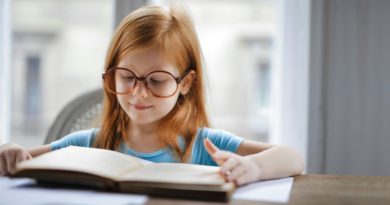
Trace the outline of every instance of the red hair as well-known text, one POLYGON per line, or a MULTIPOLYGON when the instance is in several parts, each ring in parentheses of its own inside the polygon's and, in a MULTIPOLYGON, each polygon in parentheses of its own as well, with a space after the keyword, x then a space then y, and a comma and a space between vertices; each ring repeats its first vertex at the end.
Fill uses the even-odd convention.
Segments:
MULTIPOLYGON (((173 150, 178 160, 182 162, 186 162, 190 159, 192 147, 199 128, 209 126, 208 118, 206 112, 205 105, 202 56, 199 42, 191 19, 183 8, 179 7, 171 7, 168 9, 158 6, 144 6, 125 17, 115 32, 106 56, 105 69, 106 70, 117 65, 123 55, 132 52, 157 46, 159 46, 165 55, 169 62, 175 66, 182 75, 187 69, 193 69, 196 75, 189 92, 184 95, 180 95, 174 108, 165 117, 161 119, 157 129, 159 136, 166 146, 170 146, 173 150), (179 135, 184 137, 185 143, 185 147, 182 151, 179 146, 178 139, 179 135)), ((128 136, 126 131, 131 120, 120 106, 116 95, 111 93, 106 89, 104 89, 104 101, 102 123, 101 129, 94 143, 94 147, 114 150, 118 150, 121 142, 125 141, 128 136)))

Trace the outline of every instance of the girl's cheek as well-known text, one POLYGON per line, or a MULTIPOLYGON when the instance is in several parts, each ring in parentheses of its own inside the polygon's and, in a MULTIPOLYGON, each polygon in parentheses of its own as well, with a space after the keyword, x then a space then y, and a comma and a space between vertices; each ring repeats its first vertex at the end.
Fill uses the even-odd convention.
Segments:
POLYGON ((170 98, 164 99, 163 98, 161 102, 160 100, 160 103, 161 109, 167 111, 168 113, 175 107, 178 97, 179 96, 175 96, 170 98))

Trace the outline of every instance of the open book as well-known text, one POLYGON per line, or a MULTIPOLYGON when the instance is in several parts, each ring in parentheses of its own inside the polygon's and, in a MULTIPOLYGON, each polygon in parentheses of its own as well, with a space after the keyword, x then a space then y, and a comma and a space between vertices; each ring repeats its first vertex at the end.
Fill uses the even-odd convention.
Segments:
POLYGON ((155 195, 160 196, 187 198, 206 200, 228 201, 235 188, 234 183, 227 183, 219 173, 219 167, 179 163, 157 163, 143 164, 137 158, 114 151, 101 149, 70 146, 55 151, 49 152, 27 161, 22 162, 17 165, 16 172, 12 177, 27 177, 34 178, 39 182, 60 184, 90 186, 112 191, 155 195))

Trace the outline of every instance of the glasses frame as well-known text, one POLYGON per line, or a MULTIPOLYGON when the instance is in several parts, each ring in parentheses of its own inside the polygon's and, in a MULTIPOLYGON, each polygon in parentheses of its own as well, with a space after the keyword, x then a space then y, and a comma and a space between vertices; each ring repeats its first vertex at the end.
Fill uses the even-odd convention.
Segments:
MULTIPOLYGON (((106 76, 111 72, 115 72, 115 70, 123 70, 128 71, 132 73, 136 79, 134 82, 132 89, 133 87, 133 90, 136 86, 138 81, 139 81, 143 82, 148 92, 149 93, 156 97, 161 98, 168 98, 176 94, 177 91, 179 87, 179 85, 182 81, 188 74, 191 70, 192 69, 187 69, 181 76, 177 77, 174 76, 174 75, 167 71, 161 70, 155 70, 146 74, 144 77, 139 77, 131 70, 126 68, 120 67, 112 67, 102 72, 102 78, 104 82, 104 85, 108 91, 114 94, 119 95, 125 95, 131 93, 130 89, 129 88, 128 92, 123 93, 119 93, 111 90, 111 89, 106 86, 108 86, 105 81, 106 80, 106 76), (176 87, 175 91, 171 94, 167 96, 156 95, 150 90, 149 85, 146 79, 152 74, 157 72, 161 72, 165 73, 169 75, 174 79, 176 83, 176 87)), ((115 75, 114 77, 114 84, 115 82, 115 75)))

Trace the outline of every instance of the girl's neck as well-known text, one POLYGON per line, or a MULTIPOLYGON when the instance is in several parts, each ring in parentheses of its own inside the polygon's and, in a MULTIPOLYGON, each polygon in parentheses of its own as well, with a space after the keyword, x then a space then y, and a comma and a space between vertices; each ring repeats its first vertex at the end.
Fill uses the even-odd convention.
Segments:
POLYGON ((128 129, 128 131, 129 137, 136 136, 154 136, 157 132, 157 123, 149 124, 143 124, 131 123, 128 129))
POLYGON ((131 123, 128 129, 128 137, 126 141, 128 147, 137 151, 142 152, 153 152, 158 150, 164 147, 164 145, 158 135, 157 130, 157 123, 149 124, 141 124, 131 123))

